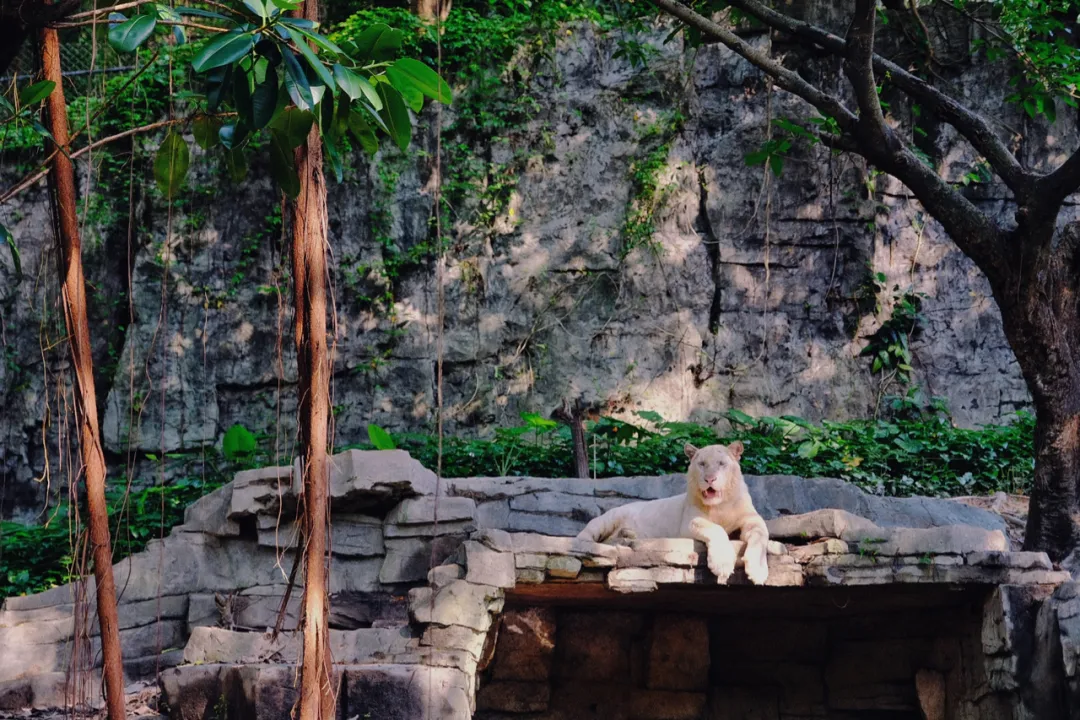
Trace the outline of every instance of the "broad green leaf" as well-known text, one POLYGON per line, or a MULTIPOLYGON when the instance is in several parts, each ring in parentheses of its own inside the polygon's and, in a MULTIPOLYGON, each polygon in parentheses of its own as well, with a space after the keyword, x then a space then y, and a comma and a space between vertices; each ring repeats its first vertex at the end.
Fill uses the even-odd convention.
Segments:
POLYGON ((380 83, 377 89, 383 104, 383 108, 379 114, 384 121, 391 137, 403 152, 407 149, 411 139, 412 125, 408 110, 400 94, 386 83, 380 83))
POLYGON ((285 51, 282 55, 286 71, 285 82, 286 91, 297 107, 303 110, 311 110, 315 104, 310 84, 306 74, 296 57, 291 51, 285 51))
POLYGON ((370 423, 367 428, 370 442, 378 450, 391 450, 396 449, 396 445, 389 434, 385 430, 378 426, 370 423))
POLYGON ((307 29, 302 27, 294 27, 295 31, 301 34, 322 50, 340 57, 347 57, 348 55, 344 50, 323 35, 311 29, 307 29))
POLYGON ((242 67, 234 68, 234 82, 233 95, 234 105, 241 121, 249 121, 252 117, 251 78, 249 73, 245 71, 242 67))
POLYGON ((48 97, 56 87, 56 82, 47 80, 35 83, 25 87, 19 92, 19 102, 21 106, 34 105, 48 97))
POLYGON ((207 107, 208 112, 212 112, 216 111, 221 102, 232 87, 231 81, 233 69, 231 65, 217 68, 208 74, 207 107))
POLYGON ((769 160, 771 170, 776 177, 780 177, 783 171, 784 163, 784 157, 780 155, 772 155, 769 160))
POLYGON ((372 156, 378 151, 378 141, 374 132, 364 117, 362 113, 354 110, 349 115, 349 131, 357 141, 362 149, 367 155, 372 156))
POLYGON ((388 77, 393 81, 391 72, 405 76, 426 96, 440 103, 449 104, 452 98, 451 88, 436 72, 420 61, 410 58, 397 59, 386 71, 388 77))
POLYGON ((133 52, 151 35, 157 23, 157 19, 150 15, 138 15, 117 26, 110 28, 107 35, 110 45, 119 52, 133 52))
POLYGON ((14 269, 17 277, 22 278, 21 259, 21 255, 15 242, 13 234, 2 224, 0 224, 0 237, 8 247, 11 253, 14 269))
POLYGON ((362 100, 356 102, 356 104, 365 111, 372 122, 374 122, 377 127, 384 131, 388 135, 392 134, 391 133, 390 129, 386 124, 384 120, 379 113, 374 107, 362 100))
POLYGON ((546 430, 551 430, 558 427, 558 422, 544 417, 536 413, 530 413, 522 412, 521 416, 527 426, 535 429, 546 430))
POLYGON ((182 7, 177 9, 177 13, 182 16, 194 16, 220 20, 224 21, 233 22, 233 20, 219 13, 198 8, 190 7, 182 7))
POLYGON ((407 76, 395 70, 394 66, 386 68, 386 77, 390 83, 401 95, 407 106, 418 114, 423 108, 423 93, 407 76))
POLYGON ((255 43, 255 37, 250 33, 235 30, 219 35, 207 41, 196 55, 192 61, 192 67, 198 72, 204 72, 214 68, 232 64, 246 55, 251 51, 255 43))
POLYGON ((754 425, 755 422, 753 417, 739 410, 733 408, 728 410, 726 414, 729 419, 740 424, 747 425, 754 425))
POLYGON ((283 11, 293 11, 298 9, 302 3, 302 0, 274 0, 274 4, 283 11))
POLYGON ((342 182, 343 178, 343 161, 339 150, 336 145, 332 136, 328 135, 323 135, 323 143, 324 155, 329 163, 331 169, 337 182, 342 182))
POLYGON ((296 199, 300 189, 300 181, 295 169, 292 148, 288 147, 288 142, 277 130, 271 132, 270 155, 271 173, 285 194, 292 199, 296 199))
POLYGON ((819 442, 811 440, 808 440, 801 443, 798 448, 798 456, 805 459, 813 459, 818 453, 821 447, 819 442))
POLYGON ((286 31, 295 43, 297 48, 304 57, 308 64, 314 71, 323 84, 329 89, 330 93, 334 93, 336 88, 332 74, 318 57, 305 40, 303 34, 291 28, 286 28, 286 31))
POLYGON ((391 28, 385 24, 377 23, 367 28, 353 43, 357 49, 357 59, 364 61, 379 62, 389 60, 400 49, 404 36, 402 32, 391 28))
POLYGON ((263 19, 267 19, 271 16, 269 10, 261 0, 243 0, 243 5, 249 9, 254 14, 263 19))
POLYGON ((313 29, 318 26, 316 23, 308 19, 288 16, 290 17, 283 17, 280 22, 284 25, 294 28, 309 29, 307 30, 313 29))
POLYGON ((290 150, 298 147, 305 142, 309 134, 315 118, 312 112, 293 107, 288 107, 271 122, 271 128, 282 135, 290 150))
POLYGON ((220 142, 219 135, 219 131, 222 125, 222 121, 218 118, 210 116, 201 116, 196 118, 193 124, 193 133, 196 143, 204 150, 209 150, 215 146, 220 142))
POLYGON ((174 132, 170 132, 161 143, 154 161, 154 175, 160 189, 168 197, 172 199, 183 183, 188 169, 190 159, 188 146, 181 136, 174 132))
POLYGON ((225 151, 225 163, 231 180, 235 183, 240 183, 246 178, 248 171, 248 165, 246 156, 241 148, 236 148, 225 151))
POLYGON ((643 419, 655 423, 663 423, 663 417, 658 413, 654 411, 636 411, 635 414, 643 419))
POLYGON ((255 436, 245 427, 239 424, 235 424, 226 431, 222 441, 222 452, 227 459, 232 460, 254 453, 257 447, 255 436))
POLYGON ((364 95, 364 91, 361 85, 362 77, 351 70, 340 64, 335 64, 333 67, 334 76, 338 86, 350 99, 355 100, 364 95))
POLYGON ((269 66, 266 71, 265 79, 257 85, 251 98, 252 104, 252 127, 256 130, 266 126, 273 116, 278 104, 278 79, 276 69, 269 66))

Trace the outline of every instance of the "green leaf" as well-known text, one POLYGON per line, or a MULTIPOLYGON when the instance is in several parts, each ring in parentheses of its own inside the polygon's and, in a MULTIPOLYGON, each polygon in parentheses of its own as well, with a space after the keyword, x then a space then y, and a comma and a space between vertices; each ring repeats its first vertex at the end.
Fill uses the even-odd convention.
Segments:
POLYGON ((900 437, 894 440, 895 444, 906 452, 913 454, 918 454, 922 452, 925 446, 920 442, 913 439, 900 437))
POLYGON ((293 107, 284 109, 270 124, 271 128, 281 134, 289 149, 295 149, 305 142, 309 134, 315 118, 312 112, 293 107))
POLYGON ((293 199, 298 196, 300 188, 300 181, 296 171, 294 163, 293 148, 289 146, 288 140, 277 130, 273 130, 271 134, 270 152, 271 170, 272 175, 286 195, 293 199))
POLYGON ((551 430, 558 427, 558 423, 554 420, 546 418, 536 413, 528 413, 524 412, 520 414, 526 425, 531 428, 545 430, 551 430))
POLYGON ((13 234, 2 224, 0 224, 0 237, 10 250, 15 271, 17 277, 22 278, 21 255, 15 242, 13 234))
POLYGON ((222 442, 222 452, 227 459, 232 460, 253 454, 257 448, 256 440, 253 434, 245 427, 239 424, 235 424, 225 432, 222 442))
POLYGON ((418 113, 423 109, 423 100, 424 96, 420 89, 405 75, 396 71, 393 67, 386 68, 386 77, 390 83, 401 95, 406 105, 415 112, 418 113))
POLYGON ((821 447, 820 443, 814 440, 808 440, 801 443, 798 448, 798 456, 805 459, 813 459, 819 452, 821 447))
POLYGON ((378 140, 370 126, 367 122, 362 113, 354 110, 350 112, 348 122, 350 132, 357 141, 364 152, 369 156, 373 156, 378 150, 379 145, 378 140))
POLYGON ((264 80, 256 86, 251 98, 252 108, 252 127, 257 130, 266 126, 273 116, 278 104, 278 92, 279 84, 276 69, 268 65, 264 80))
POLYGON ((291 28, 285 28, 286 32, 296 44, 297 48, 304 57, 308 64, 322 82, 329 90, 332 93, 336 91, 336 86, 332 74, 318 57, 305 40, 303 33, 291 28))
POLYGON ((182 16, 193 16, 220 20, 224 21, 233 22, 233 20, 226 16, 219 13, 198 8, 190 7, 182 7, 177 9, 177 13, 182 16))
POLYGON ((729 409, 726 414, 729 419, 737 423, 744 425, 754 425, 755 421, 753 417, 737 409, 729 409))
POLYGON ((285 80, 286 91, 296 106, 302 110, 311 110, 315 104, 309 80, 294 53, 285 50, 282 55, 286 71, 285 80))
POLYGON ((774 155, 770 157, 770 167, 775 177, 780 177, 782 173, 784 164, 784 158, 780 155, 774 155))
POLYGON ((192 67, 197 72, 204 72, 211 69, 231 64, 242 58, 252 50, 255 44, 255 37, 250 33, 235 30, 219 35, 207 41, 196 55, 192 61, 192 67))
POLYGON ((404 58, 398 60, 386 69, 387 76, 393 83, 393 75, 400 75, 405 77, 426 96, 440 103, 449 104, 452 98, 451 88, 436 72, 420 61, 410 58, 404 58))
POLYGON ((193 124, 193 133, 196 143, 204 150, 209 150, 219 143, 219 131, 222 125, 222 121, 219 118, 210 116, 201 116, 196 118, 193 124))
POLYGON ((260 0, 243 0, 243 5, 249 9, 253 13, 264 20, 270 18, 270 12, 266 5, 260 0))
POLYGON ((636 411, 635 414, 645 420, 655 423, 660 423, 664 422, 663 417, 658 413, 654 411, 636 411))
POLYGON ((403 32, 393 29, 384 24, 378 23, 367 28, 355 41, 357 59, 375 62, 382 62, 390 59, 401 47, 404 36, 403 32))
POLYGON ((377 89, 383 104, 383 108, 379 114, 384 121, 391 137, 402 151, 406 151, 411 140, 412 126, 409 114, 401 95, 387 84, 381 82, 377 89))
POLYGON ((396 445, 390 435, 385 430, 378 426, 373 424, 369 424, 367 429, 370 442, 377 450, 391 450, 396 449, 396 445))
POLYGON ((348 54, 341 48, 326 37, 310 29, 294 26, 293 29, 312 42, 322 50, 334 55, 341 57, 348 57, 348 54))
MULTIPOLYGON (((340 64, 335 64, 333 68, 334 77, 339 88, 347 94, 350 99, 355 100, 361 97, 365 94, 361 82, 366 82, 361 76, 340 64)), ((372 92, 374 95, 374 90, 372 87, 372 92)))
POLYGON ((763 149, 745 154, 744 157, 745 166, 754 166, 762 164, 769 158, 769 151, 763 149))
POLYGON ((187 173, 190 158, 188 146, 181 136, 174 132, 170 132, 161 143, 154 161, 154 175, 160 189, 167 197, 172 198, 182 185, 187 173))
POLYGON ((243 150, 240 148, 234 148, 225 151, 225 163, 231 180, 235 183, 240 183, 246 178, 248 171, 248 162, 243 150))
POLYGON ((331 135, 324 133, 323 138, 324 154, 328 162, 337 182, 342 182, 343 178, 343 162, 340 151, 335 144, 331 135))
POLYGON ((234 107, 236 108, 240 121, 249 121, 252 117, 251 78, 250 73, 245 71, 241 66, 234 69, 233 77, 234 83, 233 93, 234 107))
POLYGON ((19 100, 20 106, 34 105, 48 97, 56 87, 56 82, 47 80, 28 85, 19 92, 19 100))
POLYGON ((227 91, 232 87, 231 82, 233 67, 231 65, 218 68, 209 73, 207 77, 208 82, 207 101, 207 112, 214 112, 218 107, 225 96, 227 91))
POLYGON ((133 52, 151 35, 157 23, 157 19, 151 15, 139 15, 119 25, 110 28, 107 35, 110 45, 119 52, 133 52))

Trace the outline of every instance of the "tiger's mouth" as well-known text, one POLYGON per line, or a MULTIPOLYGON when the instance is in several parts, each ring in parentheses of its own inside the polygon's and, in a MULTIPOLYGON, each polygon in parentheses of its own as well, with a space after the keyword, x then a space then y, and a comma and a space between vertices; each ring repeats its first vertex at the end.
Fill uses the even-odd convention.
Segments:
POLYGON ((705 500, 714 500, 720 498, 720 494, 719 490, 714 487, 710 486, 702 490, 702 495, 705 500))

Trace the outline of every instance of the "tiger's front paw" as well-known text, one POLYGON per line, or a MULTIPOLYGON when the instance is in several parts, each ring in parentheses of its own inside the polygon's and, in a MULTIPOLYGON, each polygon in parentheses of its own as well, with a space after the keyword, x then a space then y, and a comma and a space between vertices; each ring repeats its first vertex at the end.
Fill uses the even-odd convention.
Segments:
POLYGON ((711 545, 708 550, 707 563, 709 569, 717 578, 718 584, 726 584, 734 570, 736 558, 734 547, 728 542, 721 544, 711 545))
POLYGON ((762 585, 766 582, 768 575, 768 566, 767 561, 766 548, 762 546, 760 547, 748 548, 744 556, 744 569, 749 580, 756 585, 762 585))

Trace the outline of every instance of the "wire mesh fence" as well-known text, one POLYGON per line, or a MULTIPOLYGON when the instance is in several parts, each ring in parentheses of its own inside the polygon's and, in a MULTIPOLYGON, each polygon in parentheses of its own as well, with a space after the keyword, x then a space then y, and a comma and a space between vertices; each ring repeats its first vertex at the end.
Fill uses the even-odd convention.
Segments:
MULTIPOLYGON (((64 77, 72 79, 72 83, 66 83, 65 92, 78 94, 85 90, 83 84, 74 80, 94 75, 119 73, 131 70, 134 66, 128 64, 101 38, 95 39, 85 32, 63 39, 60 45, 61 65, 64 77)), ((0 77, 0 87, 7 87, 14 81, 19 85, 34 78, 38 67, 35 42, 26 42, 11 65, 6 76, 0 77)))

